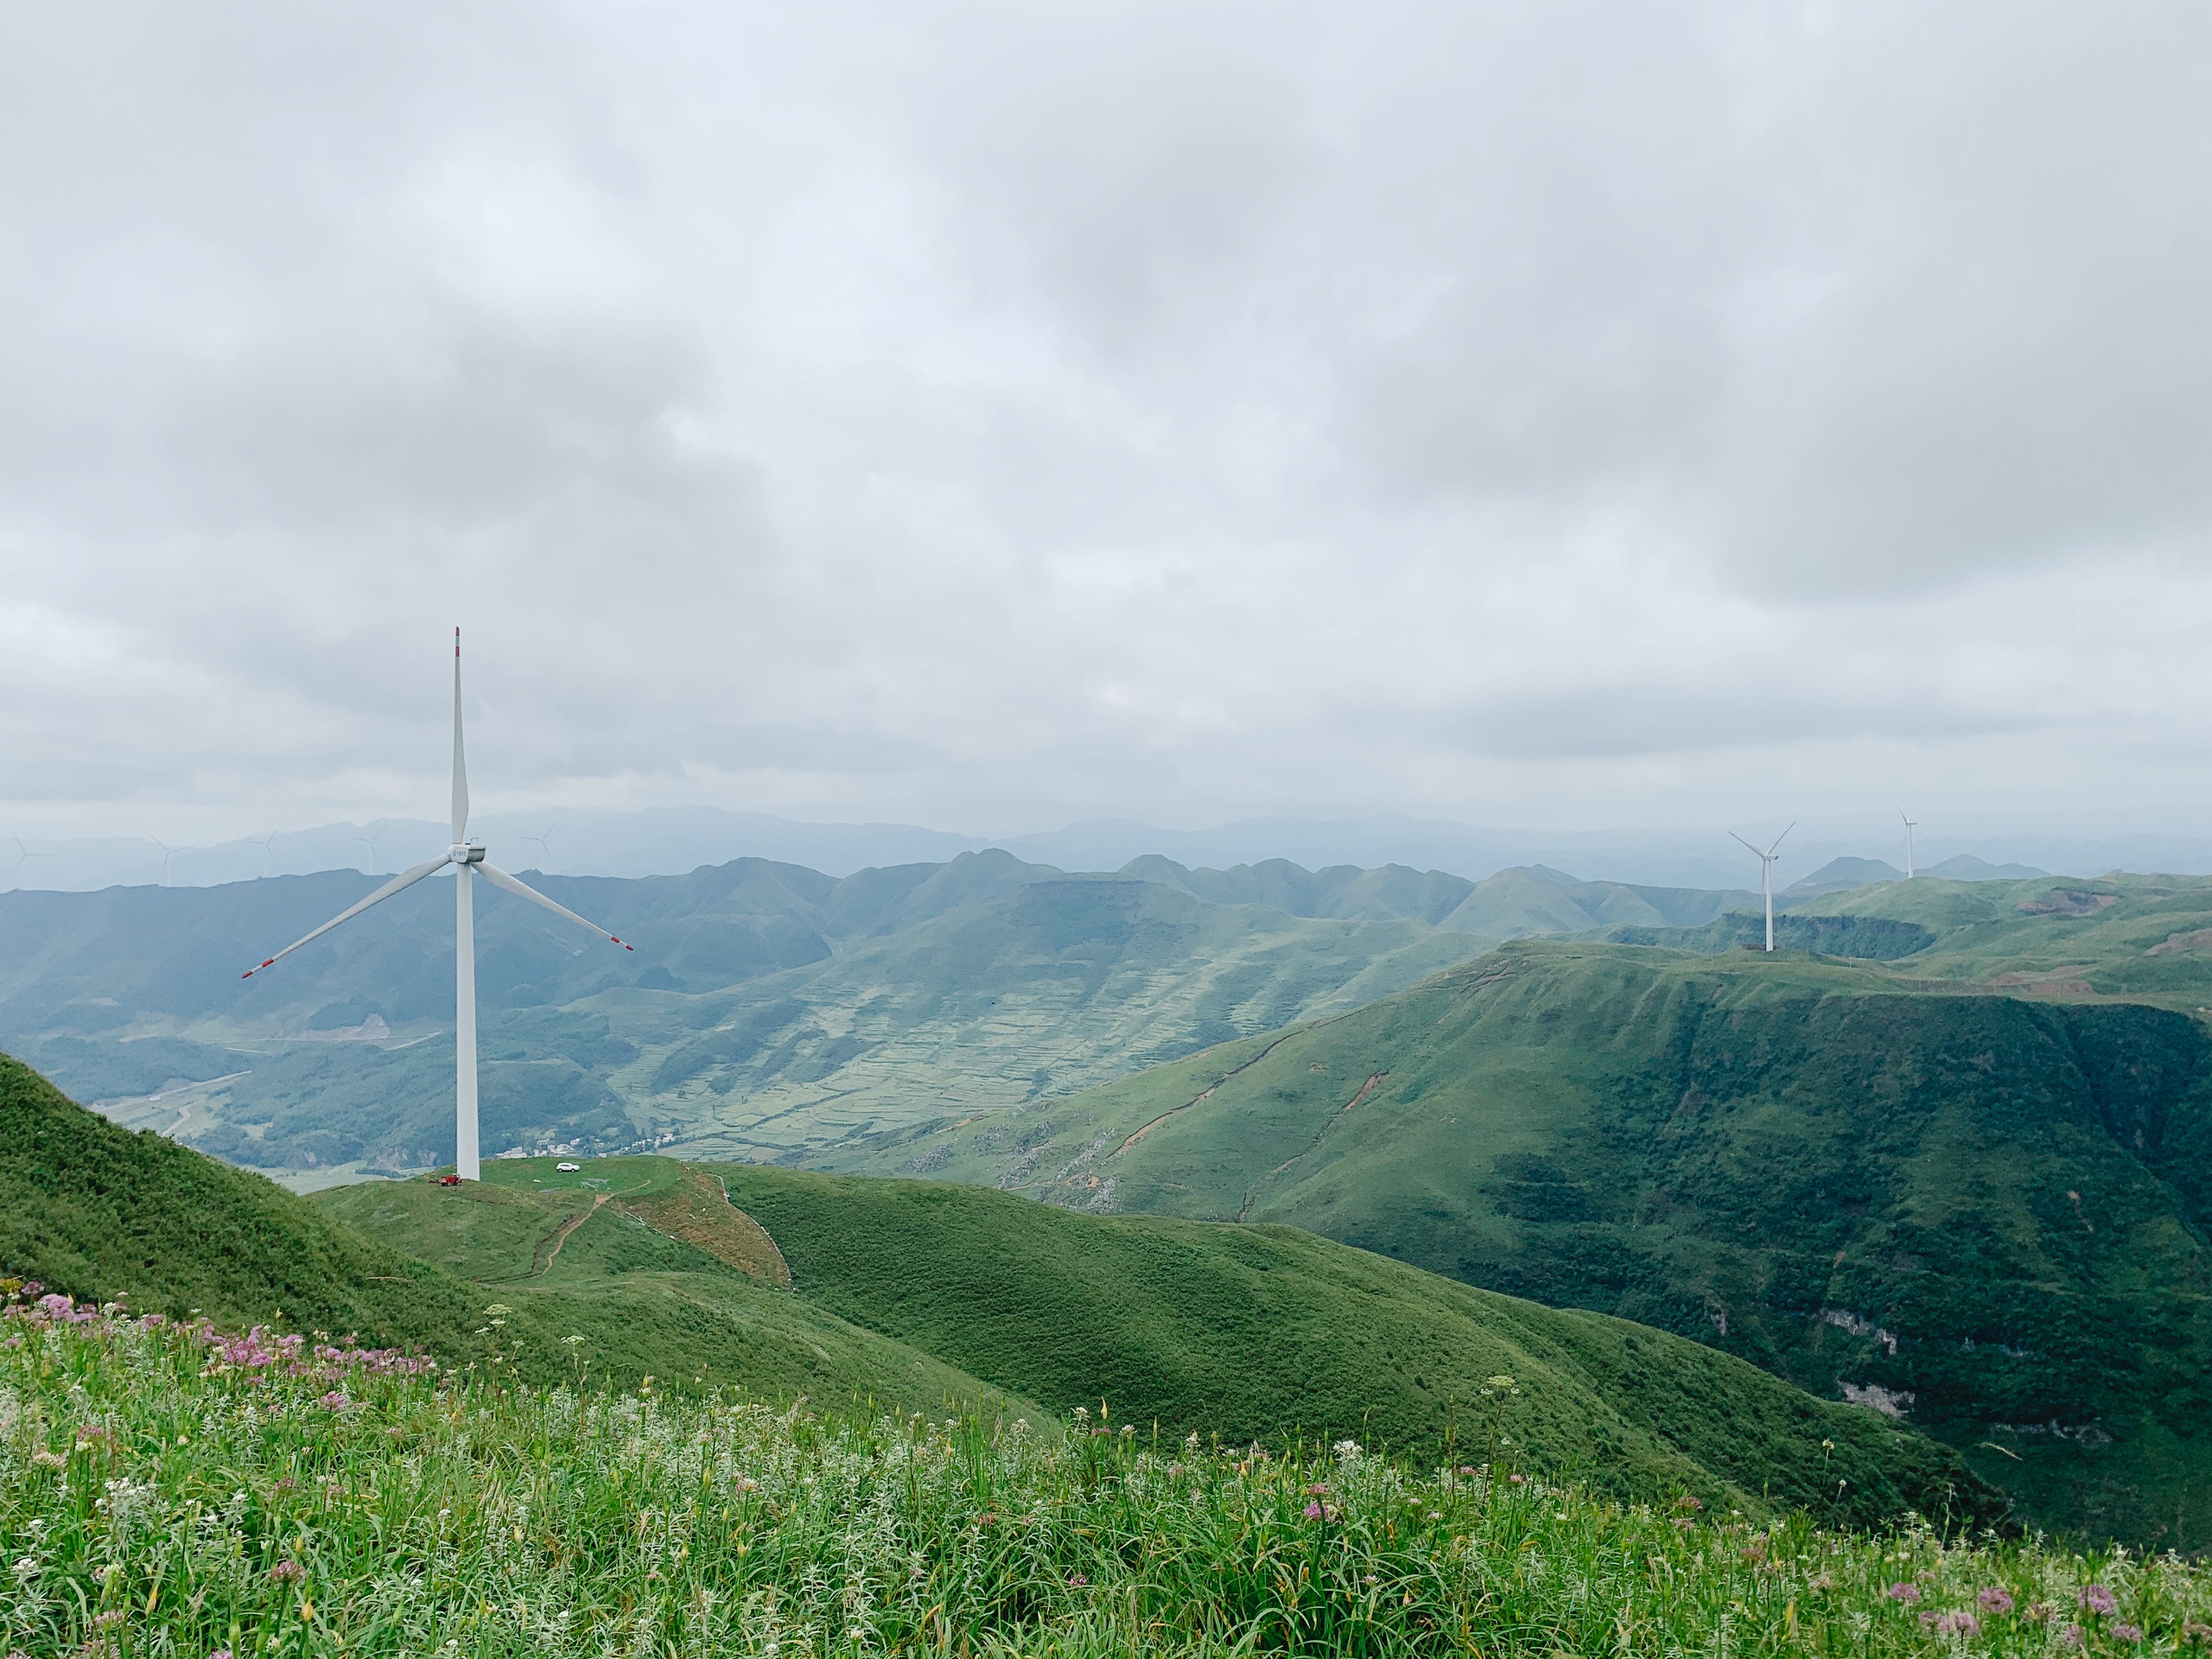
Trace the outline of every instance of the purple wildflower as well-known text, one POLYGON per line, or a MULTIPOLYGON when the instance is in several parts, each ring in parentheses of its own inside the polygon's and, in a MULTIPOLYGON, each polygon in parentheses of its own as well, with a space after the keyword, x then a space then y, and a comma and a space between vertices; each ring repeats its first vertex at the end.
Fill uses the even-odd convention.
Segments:
POLYGON ((1974 1614, 1963 1610, 1955 1610, 1938 1615, 1933 1621, 1933 1629, 1939 1634, 1955 1634, 1968 1637, 1980 1634, 1980 1621, 1974 1614))
POLYGON ((2082 1626, 2077 1624, 2069 1624, 2060 1634, 2058 1639, 2061 1645, 2076 1649, 2086 1648, 2086 1634, 2082 1626))
POLYGON ((233 1659, 232 1650, 226 1648, 219 1648, 212 1651, 207 1656, 207 1659, 233 1659))
POLYGON ((1980 1606, 1992 1615, 2003 1616, 2011 1614, 2015 1610, 2015 1602, 2010 1592, 2001 1586, 1993 1586, 1981 1591, 1978 1599, 1980 1606))
POLYGON ((1320 1520, 1324 1515, 1324 1508, 1319 1500, 1309 1502, 1303 1512, 1305 1518, 1311 1520, 1320 1520))
POLYGON ((1922 1599, 1922 1592, 1915 1583, 1906 1581, 1891 1584, 1885 1592, 1888 1599, 1907 1605, 1916 1604, 1922 1599))
POLYGON ((2115 1640, 2129 1643, 2140 1642, 2144 1636, 2140 1628, 2133 1624, 2122 1622, 2116 1622, 2108 1627, 2108 1634, 2115 1640))
POLYGON ((2077 1594, 2077 1604, 2093 1614, 2101 1615, 2113 1613, 2116 1608, 2116 1599, 2112 1591, 2104 1585, 2092 1583, 2082 1586, 2077 1594))
POLYGON ((321 1395, 320 1403, 330 1410, 341 1412, 350 1408, 353 1402, 341 1390, 334 1389, 321 1395))
POLYGON ((270 1570, 271 1578, 280 1583, 299 1582, 306 1578, 305 1569, 296 1561, 287 1560, 277 1562, 270 1570))
POLYGON ((1069 1580, 1070 1585, 1074 1587, 1082 1587, 1087 1586, 1089 1580, 1084 1574, 1079 1573, 1071 1575, 1069 1580))
POLYGON ((1324 1496, 1328 1495, 1331 1491, 1330 1485, 1325 1482, 1310 1484, 1306 1489, 1309 1495, 1324 1496))

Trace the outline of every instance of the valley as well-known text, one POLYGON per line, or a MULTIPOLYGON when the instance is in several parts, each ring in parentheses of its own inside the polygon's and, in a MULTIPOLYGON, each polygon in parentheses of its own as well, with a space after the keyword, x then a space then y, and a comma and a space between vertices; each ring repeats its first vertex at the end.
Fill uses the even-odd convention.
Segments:
MULTIPOLYGON (((1615 925, 1703 925, 1744 895, 1575 881, 1551 872, 1508 870, 1481 882, 1401 868, 1305 870, 1281 860, 1218 872, 1142 858, 1116 874, 1074 875, 992 852, 836 878, 758 859, 635 880, 536 877, 551 895, 638 942, 638 956, 592 949, 552 918, 497 894, 479 906, 483 1125, 486 1150, 644 1149, 672 1140, 705 1155, 804 1161, 874 1133, 1071 1092, 1226 1040, 1376 1000, 1503 938, 1615 925)), ((308 1186, 348 1173, 427 1167, 450 1157, 452 955, 442 889, 425 883, 249 982, 239 969, 371 889, 372 878, 337 872, 207 888, 0 893, 0 931, 17 947, 0 964, 0 1043, 118 1117, 308 1186)))

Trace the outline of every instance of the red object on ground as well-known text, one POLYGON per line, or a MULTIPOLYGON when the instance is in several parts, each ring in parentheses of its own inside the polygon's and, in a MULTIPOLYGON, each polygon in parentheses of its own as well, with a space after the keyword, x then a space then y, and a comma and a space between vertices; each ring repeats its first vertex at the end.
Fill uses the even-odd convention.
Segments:
POLYGON ((438 1185, 449 1186, 460 1185, 460 1179, 457 1174, 448 1174, 439 1179, 438 1185))

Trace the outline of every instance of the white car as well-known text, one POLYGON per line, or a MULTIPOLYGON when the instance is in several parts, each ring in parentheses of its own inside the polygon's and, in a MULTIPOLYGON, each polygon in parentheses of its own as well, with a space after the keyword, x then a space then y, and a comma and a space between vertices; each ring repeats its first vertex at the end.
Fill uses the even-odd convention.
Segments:
POLYGON ((574 1162, 563 1161, 556 1164, 556 1170, 561 1173, 577 1173, 580 1169, 580 1165, 574 1162))

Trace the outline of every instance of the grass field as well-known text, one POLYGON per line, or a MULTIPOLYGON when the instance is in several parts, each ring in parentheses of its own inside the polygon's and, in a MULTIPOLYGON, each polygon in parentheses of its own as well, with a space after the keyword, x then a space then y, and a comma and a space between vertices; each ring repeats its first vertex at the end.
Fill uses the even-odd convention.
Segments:
POLYGON ((1866 1538, 1822 1533, 1801 1516, 1753 1519, 1677 1502, 1624 1504, 1577 1485, 1527 1478, 1509 1451, 1431 1469, 1378 1457, 1357 1443, 1217 1446, 1087 1412, 1055 1433, 1040 1426, 914 1414, 850 1418, 704 1397, 531 1389, 417 1371, 338 1348, 214 1341, 208 1332, 67 1308, 11 1307, 0 1329, 0 1528, 12 1566, 0 1579, 0 1638, 25 1655, 658 1656, 945 1654, 1088 1656, 1845 1654, 2192 1652, 2212 1633, 2212 1583, 2180 1560, 2074 1553, 1912 1528, 1866 1538))
POLYGON ((860 1165, 1010 1187, 1072 1208, 1288 1223, 1482 1286, 1620 1315, 1730 1350, 1833 1400, 1847 1389, 1948 1438, 2045 1523, 2195 1545, 2212 1537, 2212 1446, 2203 1433, 2212 1361, 2205 1228, 2212 1218, 2212 1044, 2195 1020, 2149 1007, 1972 995, 1887 968, 1747 953, 1711 958, 1614 945, 1524 944, 1343 1017, 1243 1042, 1090 1091, 880 1147, 860 1165))

